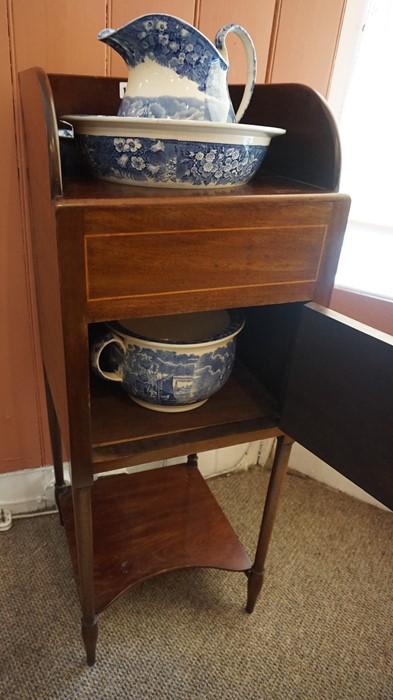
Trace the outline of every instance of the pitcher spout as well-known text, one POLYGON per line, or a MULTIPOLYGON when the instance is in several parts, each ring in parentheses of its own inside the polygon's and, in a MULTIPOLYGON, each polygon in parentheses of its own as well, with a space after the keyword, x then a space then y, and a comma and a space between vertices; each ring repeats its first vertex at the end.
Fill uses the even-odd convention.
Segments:
POLYGON ((128 80, 127 89, 119 111, 120 116, 164 117, 169 118, 233 122, 235 118, 227 87, 228 64, 221 51, 195 27, 174 16, 159 14, 152 14, 139 17, 117 29, 104 29, 99 33, 97 38, 111 47, 124 59, 128 68, 128 80))
POLYGON ((128 67, 134 67, 147 59, 152 60, 175 71, 179 75, 187 77, 197 82, 200 90, 205 90, 206 80, 212 64, 216 62, 225 74, 228 69, 228 64, 213 43, 193 26, 178 18, 167 15, 144 15, 124 25, 118 29, 103 29, 96 38, 115 49, 126 61, 128 67))
POLYGON ((106 44, 115 50, 125 62, 128 67, 132 67, 136 51, 132 51, 132 46, 122 35, 121 28, 117 30, 110 28, 106 28, 101 30, 97 36, 98 40, 106 44))

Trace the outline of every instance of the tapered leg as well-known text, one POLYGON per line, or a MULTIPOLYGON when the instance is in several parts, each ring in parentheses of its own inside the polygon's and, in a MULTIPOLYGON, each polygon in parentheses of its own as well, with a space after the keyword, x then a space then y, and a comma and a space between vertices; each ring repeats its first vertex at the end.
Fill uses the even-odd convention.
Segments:
POLYGON ((284 482, 288 465, 291 449, 293 444, 293 440, 287 436, 283 435, 277 439, 277 443, 274 460, 267 493, 254 563, 248 575, 248 586, 246 612, 250 613, 253 612, 257 600, 263 584, 264 570, 264 565, 267 554, 282 487, 284 482))
POLYGON ((92 667, 95 663, 96 659, 96 647, 98 635, 98 626, 96 617, 94 615, 92 622, 86 622, 82 616, 81 629, 82 637, 85 648, 87 665, 92 667))
POLYGON ((92 511, 91 506, 91 487, 73 488, 73 501, 76 539, 78 560, 79 588, 82 616, 81 620, 82 636, 86 652, 87 663, 90 667, 95 663, 98 629, 94 603, 93 545, 92 511))
POLYGON ((54 467, 55 482, 54 493, 57 506, 60 512, 58 499, 61 493, 65 491, 67 487, 64 478, 61 435, 58 421, 49 384, 45 374, 45 384, 47 408, 52 455, 54 467))

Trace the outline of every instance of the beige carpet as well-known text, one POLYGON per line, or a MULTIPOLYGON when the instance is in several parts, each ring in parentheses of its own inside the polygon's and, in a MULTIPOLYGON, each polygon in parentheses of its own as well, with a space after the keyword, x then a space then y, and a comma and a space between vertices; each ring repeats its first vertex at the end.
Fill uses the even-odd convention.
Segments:
MULTIPOLYGON (((328 489, 312 481, 291 475, 287 480, 267 562, 265 587, 253 616, 244 613, 245 579, 243 574, 206 570, 175 571, 133 588, 99 617, 98 663, 90 670, 85 664, 79 632, 79 609, 63 531, 55 515, 15 521, 11 530, 0 534, 0 559, 2 573, 0 691, 0 700, 162 700, 282 700, 393 700, 392 569, 392 515, 328 489)), ((258 467, 247 472, 210 480, 209 484, 251 553, 253 549, 268 477, 258 467)))

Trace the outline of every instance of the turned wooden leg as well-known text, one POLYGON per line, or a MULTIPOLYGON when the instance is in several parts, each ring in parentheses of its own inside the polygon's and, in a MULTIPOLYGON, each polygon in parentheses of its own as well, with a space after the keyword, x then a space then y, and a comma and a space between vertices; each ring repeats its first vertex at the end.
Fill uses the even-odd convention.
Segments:
POLYGON ((77 548, 80 598, 82 615, 81 622, 82 637, 86 652, 87 664, 90 666, 94 665, 96 656, 96 645, 98 633, 98 627, 95 613, 94 598, 93 549, 93 535, 91 501, 91 487, 73 488, 73 500, 76 542, 77 548))
POLYGON ((246 612, 250 613, 253 612, 257 600, 263 584, 264 570, 264 565, 267 554, 282 487, 284 482, 288 465, 293 440, 287 436, 283 435, 277 439, 277 445, 264 508, 254 564, 248 574, 248 586, 246 612))
MULTIPOLYGON (((55 482, 54 492, 56 504, 60 514, 59 503, 59 497, 67 488, 64 478, 62 451, 62 446, 60 429, 54 404, 51 392, 47 378, 45 373, 45 386, 47 407, 49 427, 50 438, 54 468, 55 482)), ((61 513, 60 515, 61 524, 63 525, 61 513)))

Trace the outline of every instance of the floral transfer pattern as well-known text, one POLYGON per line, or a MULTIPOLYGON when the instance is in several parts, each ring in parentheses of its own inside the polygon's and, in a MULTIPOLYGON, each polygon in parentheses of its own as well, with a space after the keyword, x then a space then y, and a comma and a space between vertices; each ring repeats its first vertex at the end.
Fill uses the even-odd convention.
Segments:
POLYGON ((221 101, 211 97, 205 97, 201 95, 201 99, 187 97, 183 99, 169 96, 161 96, 153 98, 148 98, 140 96, 136 97, 125 96, 122 100, 117 116, 127 117, 158 118, 188 120, 219 121, 234 122, 235 117, 232 105, 230 104, 225 114, 225 107, 221 101))
POLYGON ((151 118, 170 118, 175 119, 210 120, 209 115, 206 115, 206 105, 204 100, 190 99, 182 99, 163 96, 152 99, 143 97, 135 97, 125 96, 122 101, 117 116, 151 118))
POLYGON ((253 177, 261 163, 268 147, 264 146, 239 146, 228 144, 189 142, 166 139, 133 138, 78 135, 77 140, 83 156, 94 175, 103 178, 108 178, 130 183, 169 183, 193 186, 230 186, 246 182, 253 177))
POLYGON ((168 15, 153 14, 141 17, 120 28, 111 37, 112 30, 104 30, 99 33, 98 38, 106 43, 119 53, 129 67, 134 67, 148 58, 163 66, 173 69, 179 75, 187 78, 198 84, 200 90, 206 91, 209 74, 213 61, 226 73, 228 66, 216 49, 198 30, 175 17, 168 15))

